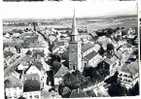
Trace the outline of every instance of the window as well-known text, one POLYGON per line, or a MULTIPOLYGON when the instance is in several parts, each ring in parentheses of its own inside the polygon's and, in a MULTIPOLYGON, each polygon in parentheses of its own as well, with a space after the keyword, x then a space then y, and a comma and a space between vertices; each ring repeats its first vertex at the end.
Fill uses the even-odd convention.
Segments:
POLYGON ((34 95, 35 99, 39 99, 39 95, 35 95, 35 97, 34 95))
POLYGON ((124 74, 125 77, 128 77, 126 76, 128 75, 124 74))
POLYGON ((122 82, 122 78, 118 78, 121 80, 122 82))
POLYGON ((128 80, 128 82, 131 82, 131 80, 128 80))
POLYGON ((32 99, 32 95, 31 94, 30 99, 32 99))
POLYGON ((76 68, 74 64, 73 66, 73 70, 76 70, 76 68))
POLYGON ((122 74, 119 74, 119 76, 122 76, 122 74))
POLYGON ((129 82, 127 81, 129 80, 125 79, 126 82, 129 82))
POLYGON ((85 68, 87 64, 88 63, 84 63, 85 68))

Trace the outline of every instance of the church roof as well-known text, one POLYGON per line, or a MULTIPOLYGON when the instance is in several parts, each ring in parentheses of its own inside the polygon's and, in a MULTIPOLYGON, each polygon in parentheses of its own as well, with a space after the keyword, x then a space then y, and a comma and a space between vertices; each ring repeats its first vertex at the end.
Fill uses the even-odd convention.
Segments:
POLYGON ((94 51, 90 53, 83 58, 89 60, 91 59, 97 55, 97 52, 94 51))
POLYGON ((82 50, 81 48, 82 52, 84 52, 91 48, 95 46, 95 44, 89 43, 85 44, 82 44, 82 50))

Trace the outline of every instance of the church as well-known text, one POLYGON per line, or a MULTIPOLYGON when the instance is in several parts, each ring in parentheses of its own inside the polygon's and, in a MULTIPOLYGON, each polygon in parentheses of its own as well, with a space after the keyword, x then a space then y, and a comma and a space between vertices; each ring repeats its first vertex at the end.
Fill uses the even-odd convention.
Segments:
POLYGON ((74 13, 72 25, 72 32, 70 36, 69 47, 69 69, 72 70, 80 70, 78 71, 82 72, 84 68, 85 67, 89 65, 93 66, 94 68, 101 60, 102 62, 102 56, 98 54, 99 48, 100 50, 100 45, 95 42, 90 42, 83 44, 83 42, 82 42, 79 34, 77 30, 76 21, 75 13, 74 13))

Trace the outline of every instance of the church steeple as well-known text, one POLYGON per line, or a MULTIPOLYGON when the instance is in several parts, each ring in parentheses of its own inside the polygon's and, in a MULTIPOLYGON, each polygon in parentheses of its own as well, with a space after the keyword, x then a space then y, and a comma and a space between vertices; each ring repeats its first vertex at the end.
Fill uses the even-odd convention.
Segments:
POLYGON ((78 33, 77 29, 76 22, 75 10, 74 8, 74 13, 72 23, 72 30, 71 37, 71 41, 75 41, 74 42, 78 40, 78 33))
POLYGON ((70 36, 71 36, 71 39, 69 43, 69 69, 72 70, 79 70, 81 73, 83 69, 82 65, 82 61, 81 48, 81 43, 78 38, 79 38, 79 35, 77 31, 76 24, 75 10, 74 9, 74 13, 72 21, 72 32, 70 36))

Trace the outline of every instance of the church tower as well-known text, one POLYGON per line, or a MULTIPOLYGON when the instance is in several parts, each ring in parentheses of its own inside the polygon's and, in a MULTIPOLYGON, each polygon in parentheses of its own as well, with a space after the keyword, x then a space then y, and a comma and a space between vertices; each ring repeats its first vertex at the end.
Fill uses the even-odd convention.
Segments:
POLYGON ((82 62, 81 47, 81 43, 79 37, 78 30, 77 32, 76 24, 75 11, 74 12, 73 20, 71 21, 73 21, 72 24, 72 32, 70 36, 69 49, 69 69, 72 70, 79 70, 81 73, 83 69, 82 66, 82 62))

